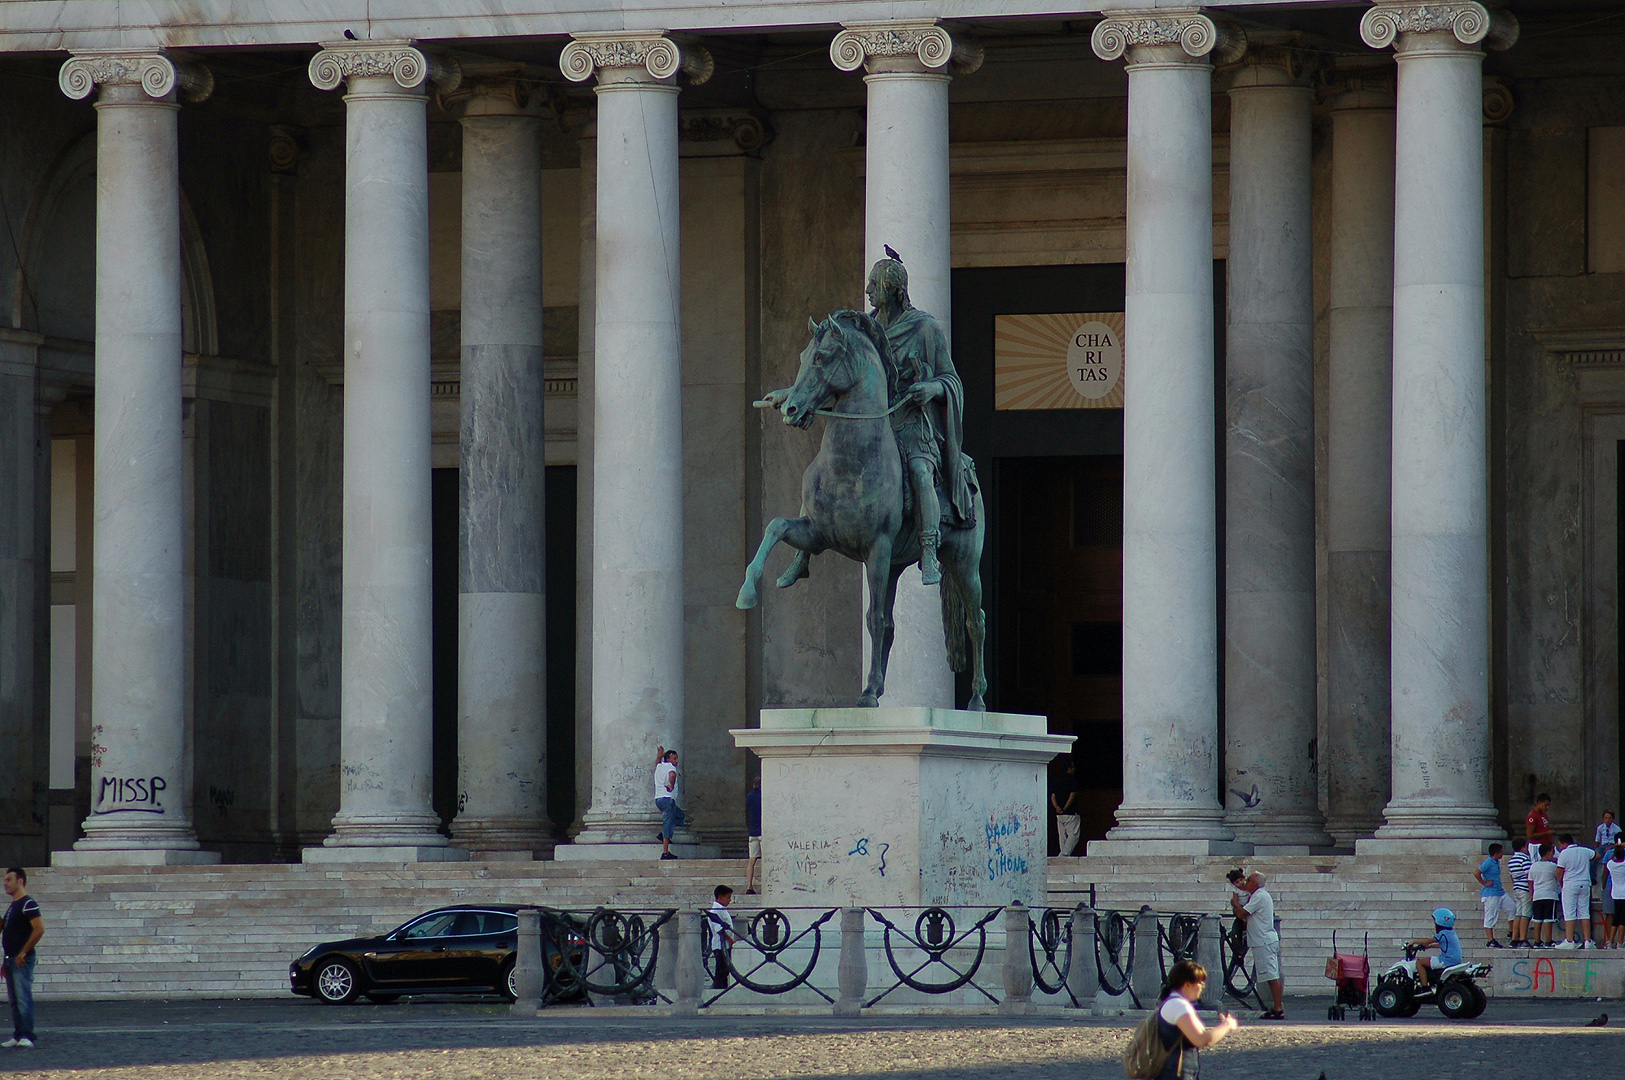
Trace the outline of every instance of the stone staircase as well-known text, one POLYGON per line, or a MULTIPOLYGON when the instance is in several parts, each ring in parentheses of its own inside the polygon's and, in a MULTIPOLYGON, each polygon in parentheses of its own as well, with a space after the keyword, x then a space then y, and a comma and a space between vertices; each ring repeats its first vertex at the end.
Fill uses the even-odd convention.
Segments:
MULTIPOLYGON (((43 869, 31 875, 30 890, 42 903, 49 931, 42 945, 36 992, 42 997, 237 997, 287 994, 287 963, 315 942, 382 932, 429 908, 454 903, 534 904, 587 910, 600 905, 640 909, 707 906, 717 882, 743 887, 743 860, 601 862, 493 862, 378 866, 234 865, 190 867, 43 869)), ((1341 949, 1359 951, 1363 932, 1369 930, 1373 967, 1381 968, 1399 957, 1398 942, 1429 931, 1433 907, 1453 907, 1468 955, 1494 960, 1510 954, 1483 947, 1472 859, 1465 856, 1263 856, 1246 862, 1267 875, 1282 924, 1284 973, 1293 993, 1328 990, 1322 971, 1335 927, 1341 949)), ((1095 884, 1099 908, 1132 911, 1147 903, 1164 912, 1227 913, 1229 857, 1060 858, 1050 861, 1051 905, 1071 908, 1095 884)), ((759 898, 738 895, 735 910, 754 908, 759 898)))

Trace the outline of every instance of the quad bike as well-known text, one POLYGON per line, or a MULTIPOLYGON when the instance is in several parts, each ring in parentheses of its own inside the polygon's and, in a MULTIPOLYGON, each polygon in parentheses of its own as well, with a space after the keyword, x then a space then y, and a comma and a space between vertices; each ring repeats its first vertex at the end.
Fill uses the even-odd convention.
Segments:
POLYGON ((1446 1018, 1457 1020, 1472 1019, 1482 1014, 1487 1006, 1487 996, 1475 981, 1490 975, 1492 965, 1476 962, 1464 962, 1430 973, 1431 981, 1425 989, 1418 983, 1416 958, 1419 948, 1408 944, 1405 948, 1405 958, 1377 976, 1371 1002, 1378 1014, 1389 1018, 1414 1016, 1424 1004, 1435 1003, 1446 1018))

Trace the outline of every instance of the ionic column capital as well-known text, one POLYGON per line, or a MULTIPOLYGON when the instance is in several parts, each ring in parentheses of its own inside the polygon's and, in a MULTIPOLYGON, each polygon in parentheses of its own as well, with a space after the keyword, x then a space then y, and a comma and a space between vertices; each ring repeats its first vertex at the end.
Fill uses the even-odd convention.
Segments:
POLYGON ((531 85, 522 79, 524 65, 517 63, 509 73, 474 75, 465 69, 463 79, 455 90, 440 95, 439 102, 442 108, 449 110, 461 109, 463 120, 484 116, 533 117, 541 115, 547 104, 544 94, 533 92, 531 85))
POLYGON ((1247 48, 1247 38, 1240 28, 1222 20, 1217 20, 1196 7, 1121 11, 1113 13, 1096 25, 1090 41, 1097 56, 1105 60, 1117 60, 1129 52, 1129 63, 1140 62, 1131 52, 1140 49, 1159 49, 1154 59, 1164 61, 1180 59, 1172 47, 1177 47, 1189 60, 1231 63, 1242 58, 1247 48))
POLYGON ((864 66, 873 75, 879 66, 887 70, 903 70, 917 63, 919 71, 944 74, 970 74, 981 66, 983 55, 980 44, 954 36, 934 21, 848 22, 830 44, 831 61, 837 69, 848 73, 864 66))
POLYGON ((429 81, 441 92, 453 91, 461 82, 461 72, 455 60, 434 56, 421 51, 407 40, 361 41, 342 40, 321 43, 321 50, 309 61, 308 72, 311 83, 320 90, 332 90, 352 78, 391 77, 402 90, 415 91, 429 81))
POLYGON ((1236 61, 1225 66, 1230 78, 1230 90, 1258 87, 1304 87, 1318 65, 1318 54, 1297 47, 1290 43, 1254 43, 1249 44, 1244 54, 1236 61))
POLYGON ((673 82, 680 73, 691 86, 707 82, 714 70, 714 63, 709 51, 702 46, 676 41, 664 31, 642 31, 584 34, 576 35, 560 54, 560 69, 566 79, 581 83, 597 74, 603 83, 606 73, 615 73, 617 81, 673 82))
POLYGON ((1321 99, 1327 109, 1334 112, 1347 110, 1368 109, 1391 110, 1395 108, 1395 73, 1391 63, 1379 68, 1375 67, 1350 70, 1334 71, 1323 77, 1323 82, 1320 88, 1321 99))
POLYGON ((1362 17, 1360 28, 1362 39, 1373 48, 1395 47, 1402 52, 1407 51, 1406 35, 1449 34, 1462 46, 1476 46, 1482 44, 1490 49, 1505 50, 1515 43, 1519 34, 1519 23, 1510 12, 1471 0, 1449 0, 1442 2, 1427 0, 1378 0, 1362 17))
POLYGON ((212 74, 206 66, 159 51, 145 50, 107 50, 74 54, 59 70, 59 87, 70 99, 81 100, 89 96, 97 87, 135 86, 156 102, 173 101, 176 94, 191 102, 202 102, 212 93, 214 82, 212 74))

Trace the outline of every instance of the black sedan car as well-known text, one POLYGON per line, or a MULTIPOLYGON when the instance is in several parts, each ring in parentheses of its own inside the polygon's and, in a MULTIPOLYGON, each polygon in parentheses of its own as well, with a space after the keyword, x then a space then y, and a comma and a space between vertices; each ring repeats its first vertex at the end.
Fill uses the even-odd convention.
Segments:
MULTIPOLYGON (((335 1004, 349 1003, 361 994, 376 1002, 390 1002, 406 994, 499 993, 512 1000, 517 996, 514 975, 517 944, 518 908, 497 905, 442 907, 420 915, 384 935, 322 943, 310 949, 290 965, 291 992, 335 1004)), ((575 927, 564 922, 569 916, 543 911, 542 935, 544 967, 551 973, 547 987, 550 999, 569 996, 567 973, 561 972, 560 943, 570 948, 583 943, 575 927)))

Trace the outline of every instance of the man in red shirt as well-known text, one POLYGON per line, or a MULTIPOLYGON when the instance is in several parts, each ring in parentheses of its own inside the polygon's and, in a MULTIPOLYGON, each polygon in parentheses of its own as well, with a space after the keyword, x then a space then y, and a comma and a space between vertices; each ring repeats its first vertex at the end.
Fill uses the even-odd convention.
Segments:
POLYGON ((1548 813, 1551 802, 1550 795, 1543 792, 1537 796, 1534 806, 1526 817, 1526 837, 1532 850, 1538 850, 1539 844, 1554 844, 1555 838, 1550 825, 1548 813))

